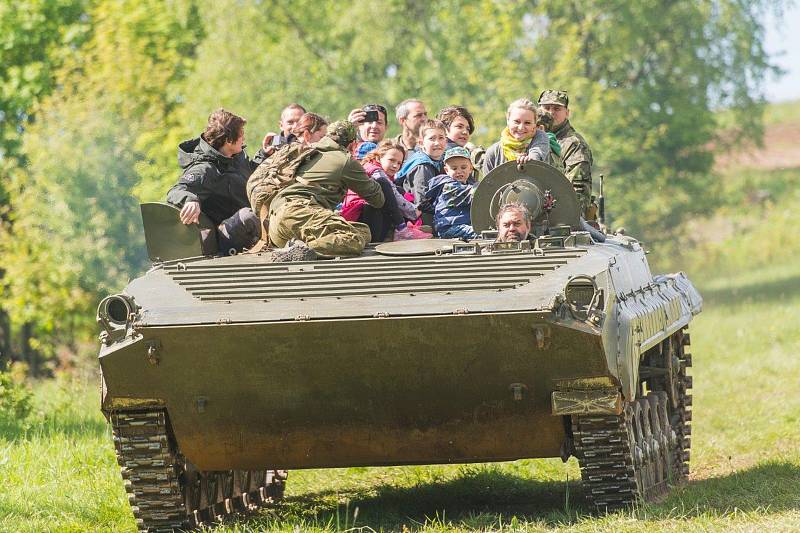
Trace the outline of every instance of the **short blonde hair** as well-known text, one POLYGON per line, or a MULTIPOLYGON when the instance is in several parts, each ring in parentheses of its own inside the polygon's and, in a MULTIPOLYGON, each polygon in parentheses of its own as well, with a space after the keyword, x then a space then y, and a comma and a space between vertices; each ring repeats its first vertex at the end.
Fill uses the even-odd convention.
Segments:
POLYGON ((526 98, 519 98, 510 104, 507 110, 507 116, 510 114, 511 110, 517 108, 527 110, 533 112, 535 119, 535 121, 538 116, 538 108, 537 104, 526 98))

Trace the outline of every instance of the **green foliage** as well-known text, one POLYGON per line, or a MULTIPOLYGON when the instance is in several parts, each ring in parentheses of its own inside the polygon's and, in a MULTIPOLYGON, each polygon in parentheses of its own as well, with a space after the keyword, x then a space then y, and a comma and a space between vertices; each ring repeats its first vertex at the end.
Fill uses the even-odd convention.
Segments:
POLYGON ((757 276, 764 267, 790 260, 800 254, 800 245, 797 240, 795 222, 800 201, 800 168, 773 171, 747 170, 724 175, 723 193, 717 209, 712 216, 699 219, 685 227, 675 255, 669 256, 662 250, 657 250, 658 270, 684 270, 696 276, 712 279, 722 274, 733 274, 741 272, 751 272, 757 276))
POLYGON ((606 172, 608 204, 616 225, 625 225, 630 232, 649 241, 669 240, 680 223, 708 208, 715 196, 716 184, 709 172, 713 161, 712 141, 716 140, 716 110, 725 107, 735 110, 740 119, 728 133, 739 149, 759 139, 761 130, 760 93, 758 83, 771 68, 761 45, 763 14, 773 3, 761 2, 746 5, 736 2, 558 2, 547 3, 546 12, 551 21, 542 52, 555 61, 546 74, 547 84, 571 89, 575 103, 575 123, 586 133, 596 158, 595 173, 606 172))
POLYGON ((34 109, 40 119, 27 129, 22 150, 29 163, 14 170, 10 180, 13 211, 0 244, 0 255, 5 273, 2 286, 3 304, 14 322, 36 324, 33 348, 50 356, 53 352, 52 337, 69 343, 94 329, 94 309, 100 296, 119 289, 146 265, 141 223, 133 191, 156 170, 170 166, 165 155, 171 114, 179 98, 173 87, 191 65, 191 51, 199 33, 187 25, 194 20, 191 2, 173 2, 170 10, 163 12, 163 2, 154 0, 96 4, 90 14, 94 26, 90 40, 64 66, 57 91, 34 109))
MULTIPOLYGON (((26 162, 2 172, 0 208, 11 223, 0 227, 0 269, 7 272, 0 289, 4 309, 16 324, 33 323, 37 349, 51 352, 54 337, 68 342, 91 333, 94 303, 106 292, 118 289, 145 265, 136 201, 161 199, 178 174, 173 151, 181 140, 198 134, 211 110, 224 106, 248 118, 249 151, 253 154, 265 132, 276 129, 280 108, 294 100, 335 120, 365 102, 378 101, 391 107, 409 96, 424 99, 431 113, 448 104, 465 104, 477 118, 476 141, 488 145, 500 137, 507 103, 520 96, 536 97, 541 89, 557 86, 570 92, 573 124, 588 138, 596 158, 595 172, 608 175, 606 191, 614 226, 622 224, 652 245, 673 242, 676 228, 711 205, 720 185, 710 173, 714 149, 759 141, 761 121, 761 79, 772 70, 762 46, 764 12, 780 9, 780 0, 745 3, 729 0, 623 2, 544 0, 536 3, 467 1, 456 6, 451 1, 365 0, 271 2, 228 0, 210 3, 191 0, 155 1, 41 0, 34 2, 0 1, 0 60, 0 112, 6 118, 0 138, 26 162), (730 108, 734 127, 726 138, 717 138, 718 108, 730 108)), ((399 131, 392 116, 390 133, 399 131)))
POLYGON ((90 26, 84 15, 88 0, 42 0, 21 2, 16 0, 0 0, 0 63, 3 67, 0 71, 0 158, 17 155, 21 133, 33 119, 31 109, 34 104, 51 92, 55 84, 55 73, 73 49, 80 46, 85 39, 90 26))
MULTIPOLYGON (((271 6, 230 0, 219 2, 207 16, 218 24, 199 47, 197 68, 187 79, 187 110, 196 131, 209 110, 223 105, 252 118, 249 129, 251 145, 256 145, 265 131, 275 128, 280 110, 289 101, 299 101, 310 109, 337 118, 369 100, 393 105, 410 96, 423 98, 431 112, 453 102, 468 106, 478 118, 477 140, 487 145, 498 139, 508 102, 522 95, 536 96, 545 87, 559 87, 570 91, 575 126, 588 138, 596 158, 596 172, 608 175, 606 192, 615 222, 648 241, 668 240, 679 223, 708 208, 718 186, 709 172, 713 159, 712 146, 724 147, 723 139, 717 139, 716 110, 727 106, 740 117, 726 139, 740 146, 757 142, 761 131, 760 79, 773 70, 761 45, 763 13, 780 5, 766 0, 746 5, 731 1, 677 2, 541 2, 534 8, 523 3, 467 2, 453 10, 450 2, 296 2, 271 6)), ((165 176, 160 189, 169 185, 165 176)))
POLYGON ((0 367, 0 432, 11 427, 19 427, 24 425, 32 409, 32 393, 22 384, 15 380, 6 364, 0 367))
POLYGON ((764 122, 769 126, 783 124, 796 124, 800 123, 800 100, 794 100, 794 101, 771 104, 765 108, 764 122))

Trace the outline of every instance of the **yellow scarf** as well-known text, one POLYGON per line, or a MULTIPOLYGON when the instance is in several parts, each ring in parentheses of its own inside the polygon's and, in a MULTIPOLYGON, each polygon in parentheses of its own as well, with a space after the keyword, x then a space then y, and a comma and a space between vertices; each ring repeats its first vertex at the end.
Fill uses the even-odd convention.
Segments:
POLYGON ((501 140, 500 140, 503 153, 507 161, 514 161, 525 152, 530 142, 530 137, 522 140, 518 140, 511 135, 509 129, 506 127, 501 134, 501 140))

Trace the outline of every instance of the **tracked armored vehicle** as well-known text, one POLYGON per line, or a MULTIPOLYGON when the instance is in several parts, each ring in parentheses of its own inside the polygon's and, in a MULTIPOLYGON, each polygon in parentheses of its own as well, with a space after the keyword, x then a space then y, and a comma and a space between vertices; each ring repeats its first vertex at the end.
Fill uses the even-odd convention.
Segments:
POLYGON ((281 496, 288 469, 506 461, 522 458, 577 457, 588 502, 598 510, 615 509, 658 494, 687 476, 690 444, 691 386, 688 324, 703 304, 698 292, 682 273, 652 276, 642 247, 634 238, 590 233, 579 218, 577 198, 568 180, 552 167, 530 161, 521 171, 511 162, 497 168, 482 181, 473 198, 472 221, 485 238, 468 242, 440 240, 388 243, 368 248, 360 258, 270 264, 263 254, 211 257, 200 228, 180 225, 175 209, 160 204, 142 206, 152 269, 98 305, 102 344, 99 357, 103 375, 102 409, 112 424, 116 449, 133 511, 142 530, 192 526, 281 496), (494 216, 502 204, 524 203, 532 213, 534 234, 528 241, 503 243, 493 240, 494 216))

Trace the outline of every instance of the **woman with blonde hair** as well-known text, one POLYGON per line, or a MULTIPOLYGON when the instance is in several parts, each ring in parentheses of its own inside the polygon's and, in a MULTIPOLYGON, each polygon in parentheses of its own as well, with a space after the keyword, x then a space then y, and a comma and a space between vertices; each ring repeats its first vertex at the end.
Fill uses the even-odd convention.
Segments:
POLYGON ((487 175, 494 168, 508 161, 516 161, 521 165, 530 160, 548 161, 550 154, 550 147, 549 140, 545 132, 537 128, 537 105, 529 99, 521 98, 511 103, 506 114, 507 125, 501 134, 500 140, 491 146, 487 151, 483 161, 483 176, 487 175))

